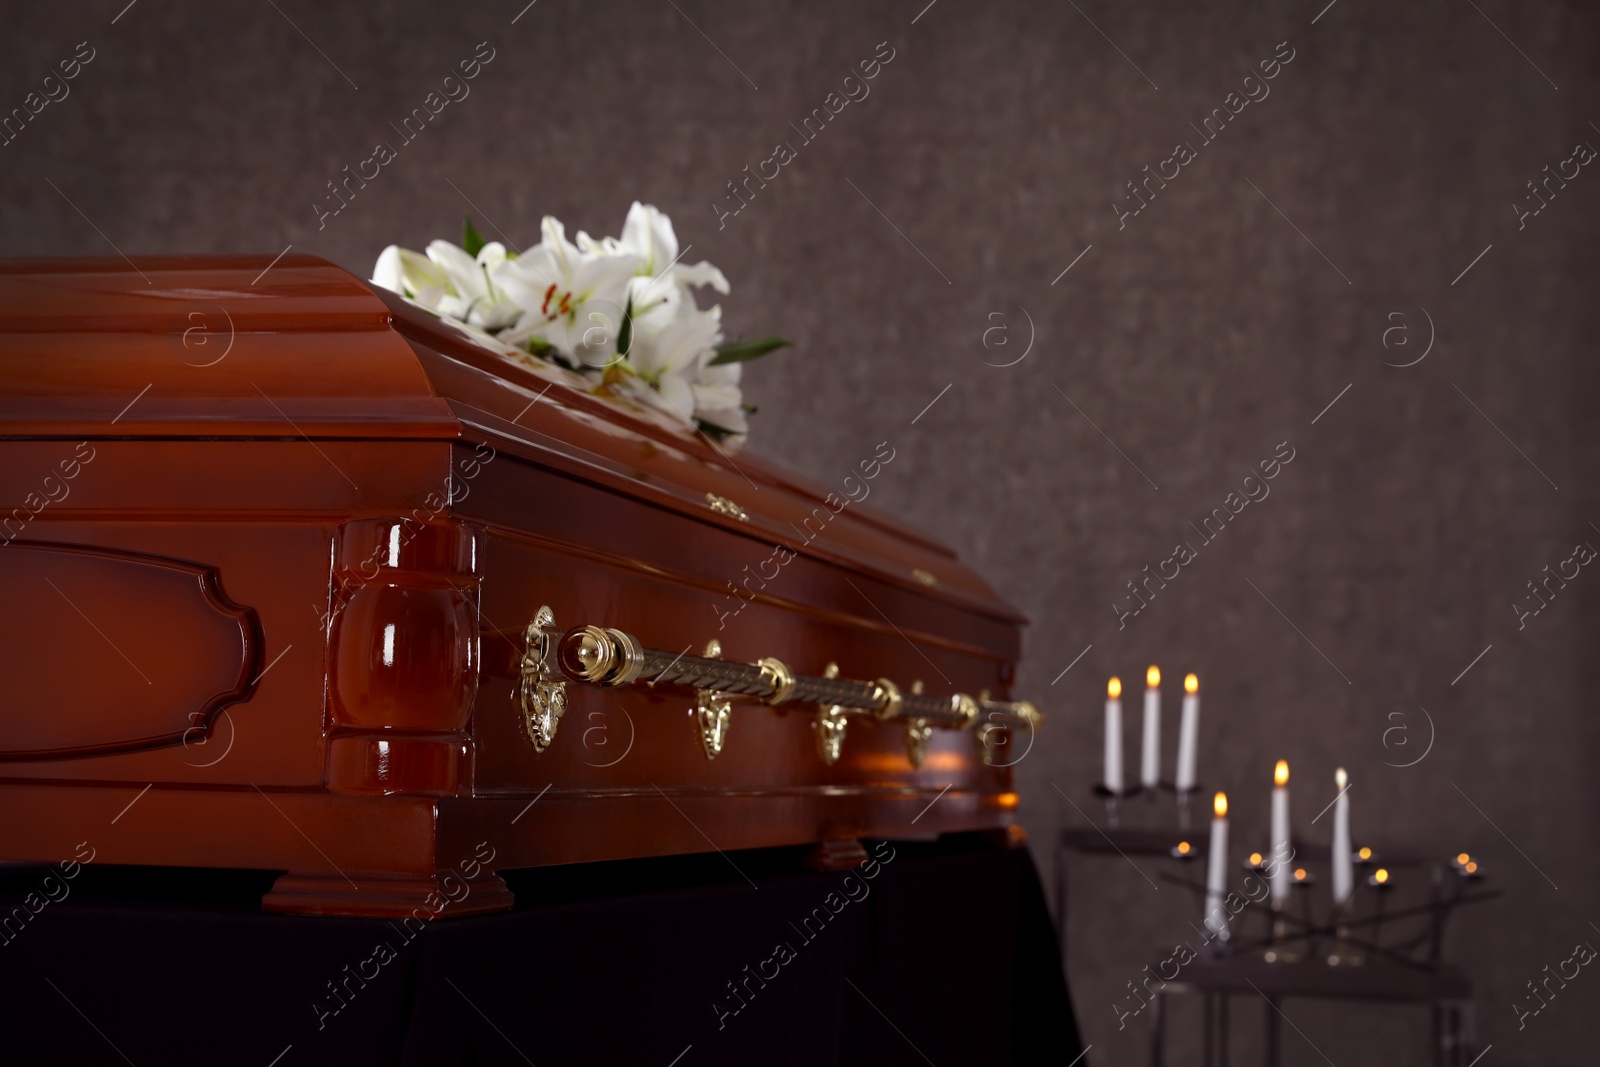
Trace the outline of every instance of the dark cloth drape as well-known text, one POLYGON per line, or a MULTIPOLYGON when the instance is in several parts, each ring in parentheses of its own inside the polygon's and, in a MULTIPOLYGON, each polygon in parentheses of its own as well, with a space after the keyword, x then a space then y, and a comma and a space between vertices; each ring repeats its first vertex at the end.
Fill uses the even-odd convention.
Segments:
POLYGON ((235 1064, 261 1067, 606 1064, 938 1064, 1068 1063, 1079 1053, 1079 1040, 1037 874, 1025 849, 1000 849, 977 837, 953 836, 937 842, 868 842, 873 864, 852 872, 807 870, 784 850, 629 861, 509 873, 518 906, 507 913, 427 923, 269 915, 258 908, 272 873, 84 866, 70 882, 45 883, 54 867, 11 867, 0 878, 0 979, 0 1061, 84 1064, 235 1064))

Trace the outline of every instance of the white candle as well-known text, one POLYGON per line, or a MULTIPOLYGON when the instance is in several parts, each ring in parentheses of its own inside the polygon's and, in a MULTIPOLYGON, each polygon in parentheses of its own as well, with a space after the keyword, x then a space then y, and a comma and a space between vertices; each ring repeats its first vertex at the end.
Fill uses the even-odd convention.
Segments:
POLYGON ((1273 774, 1275 784, 1271 800, 1271 838, 1272 852, 1267 861, 1272 865, 1270 878, 1271 890, 1271 899, 1275 905, 1281 905, 1289 896, 1291 881, 1291 864, 1288 780, 1290 771, 1286 760, 1278 760, 1273 774))
POLYGON ((1159 782, 1160 752, 1160 670, 1152 665, 1147 672, 1147 687, 1145 692, 1142 740, 1141 785, 1148 790, 1154 790, 1159 782))
POLYGON ((1180 793, 1192 790, 1195 785, 1195 769, 1197 753, 1199 704, 1197 675, 1191 673, 1186 676, 1184 684, 1185 692, 1182 705, 1175 786, 1180 793))
POLYGON ((1337 905, 1344 905, 1350 901, 1353 889, 1352 849, 1351 844, 1347 790, 1348 780, 1345 770, 1341 768, 1335 773, 1336 784, 1340 791, 1335 801, 1334 814, 1332 855, 1331 860, 1333 901, 1337 905))
POLYGON ((1119 677, 1112 677, 1108 683, 1105 707, 1105 731, 1103 785, 1113 793, 1121 793, 1123 789, 1122 727, 1121 716, 1121 685, 1119 677))
POLYGON ((1227 798, 1223 792, 1217 792, 1214 799, 1214 819, 1212 824, 1208 862, 1205 901, 1205 924, 1212 934, 1222 940, 1226 940, 1228 936, 1228 916, 1223 904, 1227 881, 1228 843, 1227 798))

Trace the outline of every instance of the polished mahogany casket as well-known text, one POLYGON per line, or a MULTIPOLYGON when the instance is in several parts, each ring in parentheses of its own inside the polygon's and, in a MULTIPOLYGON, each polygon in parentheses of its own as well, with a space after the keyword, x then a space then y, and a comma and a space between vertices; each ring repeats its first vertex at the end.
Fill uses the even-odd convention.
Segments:
POLYGON ((948 550, 857 501, 895 455, 891 440, 819 488, 644 411, 590 394, 576 374, 488 349, 453 327, 315 257, 38 260, 0 263, 0 658, 7 692, 0 727, 0 860, 116 863, 284 870, 264 903, 279 911, 378 915, 471 914, 511 905, 499 869, 678 853, 802 844, 848 864, 860 839, 1014 827, 1012 765, 1031 742, 1038 712, 1008 699, 1023 621, 948 550))

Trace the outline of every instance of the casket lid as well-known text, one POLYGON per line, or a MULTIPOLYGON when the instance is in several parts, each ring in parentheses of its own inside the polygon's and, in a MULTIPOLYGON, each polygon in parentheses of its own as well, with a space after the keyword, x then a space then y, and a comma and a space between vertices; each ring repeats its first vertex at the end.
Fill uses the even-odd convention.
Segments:
POLYGON ((845 501, 844 487, 823 488, 677 425, 668 415, 589 394, 585 380, 559 367, 485 347, 454 326, 318 257, 225 256, 0 260, 0 436, 18 438, 430 439, 482 443, 610 490, 879 576, 1011 623, 1022 618, 947 549, 868 505, 845 501), (827 536, 803 541, 807 516, 829 514, 827 536))

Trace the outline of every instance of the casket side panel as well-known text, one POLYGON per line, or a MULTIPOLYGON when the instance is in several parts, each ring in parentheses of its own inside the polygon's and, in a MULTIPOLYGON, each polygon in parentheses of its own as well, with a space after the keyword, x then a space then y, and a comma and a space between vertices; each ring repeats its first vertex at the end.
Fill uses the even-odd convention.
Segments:
MULTIPOLYGON (((181 572, 207 572, 222 599, 250 615, 252 648, 242 694, 177 731, 150 738, 139 750, 0 761, 0 779, 154 783, 321 786, 327 777, 327 629, 330 618, 332 557, 338 533, 355 516, 441 518, 447 496, 450 446, 445 442, 95 440, 61 498, 11 521, 1 554, 26 544, 53 546, 91 558, 148 558, 181 572)), ((121 689, 148 686, 138 672, 151 641, 177 664, 203 653, 129 601, 127 611, 94 608, 96 597, 71 586, 56 592, 25 567, 4 584, 11 617, 22 625, 46 617, 29 608, 45 596, 73 599, 90 617, 68 607, 50 614, 39 661, 29 668, 46 675, 72 669, 87 647, 102 659, 95 682, 57 687, 58 699, 75 699, 97 686, 100 696, 70 713, 103 718, 106 737, 131 738, 121 689)), ((59 459, 76 453, 77 441, 17 441, 0 444, 10 461, 0 466, 0 500, 23 501, 48 470, 60 475, 59 459)), ((237 667, 240 650, 225 656, 219 646, 215 654, 237 667)), ((24 713, 14 701, 4 714, 24 713)))
POLYGON ((234 604, 218 586, 215 569, 164 557, 67 544, 12 539, 0 555, 0 584, 15 607, 0 614, 0 676, 6 679, 6 709, 0 717, 0 760, 54 759, 173 745, 203 735, 215 714, 246 696, 260 668, 260 627, 254 611, 234 604), (100 624, 114 628, 114 640, 100 624))
POLYGON ((552 607, 559 626, 593 623, 626 629, 651 647, 699 654, 713 637, 732 661, 778 656, 800 673, 821 674, 833 662, 844 676, 925 683, 928 693, 1005 693, 1021 641, 1018 626, 816 558, 796 556, 756 595, 729 611, 726 576, 771 555, 773 545, 759 536, 706 523, 501 454, 477 477, 457 513, 483 530, 483 673, 474 710, 474 802, 505 798, 470 810, 458 801, 443 802, 441 819, 466 837, 486 831, 496 818, 518 817, 519 831, 504 838, 508 856, 521 863, 552 863, 705 849, 707 832, 720 848, 757 847, 873 834, 931 833, 1009 825, 1015 804, 1008 758, 986 763, 969 732, 937 730, 920 769, 908 759, 903 725, 852 720, 839 761, 830 766, 818 755, 813 706, 736 705, 726 745, 714 761, 706 758, 692 716, 694 695, 686 690, 567 686, 567 709, 554 743, 539 753, 525 734, 515 678, 525 627, 541 604, 552 607), (536 794, 540 804, 522 814, 527 797, 536 794), (939 807, 918 818, 937 795, 939 807))

